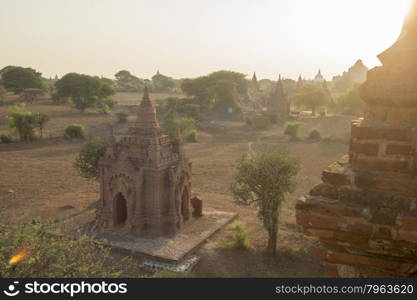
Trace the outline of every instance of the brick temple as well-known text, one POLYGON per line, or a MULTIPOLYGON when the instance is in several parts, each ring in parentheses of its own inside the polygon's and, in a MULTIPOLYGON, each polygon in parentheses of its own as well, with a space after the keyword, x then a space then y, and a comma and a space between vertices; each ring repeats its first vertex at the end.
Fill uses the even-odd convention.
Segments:
POLYGON ((113 138, 105 156, 100 162, 100 199, 97 211, 97 220, 100 227, 115 233, 149 237, 165 236, 174 235, 191 216, 190 206, 191 190, 191 164, 184 154, 179 133, 179 131, 174 139, 164 135, 157 121, 155 109, 150 100, 147 88, 145 88, 143 99, 138 108, 136 124, 129 128, 127 136, 122 136, 118 143, 113 138))
POLYGON ((383 65, 368 71, 367 80, 361 88, 361 96, 365 104, 364 118, 352 122, 351 140, 349 154, 323 171, 321 184, 313 188, 309 195, 298 202, 296 208, 297 223, 303 227, 305 233, 320 239, 320 246, 316 254, 326 269, 326 276, 333 277, 415 277, 417 273, 417 97, 417 5, 416 0, 404 23, 402 32, 395 44, 378 56, 383 65))

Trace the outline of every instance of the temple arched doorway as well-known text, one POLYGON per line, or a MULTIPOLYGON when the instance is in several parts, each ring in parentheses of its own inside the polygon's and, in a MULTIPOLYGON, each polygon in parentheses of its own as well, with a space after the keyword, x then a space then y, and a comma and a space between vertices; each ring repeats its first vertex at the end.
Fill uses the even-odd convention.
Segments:
POLYGON ((126 200, 122 193, 118 193, 115 198, 114 203, 114 225, 119 227, 123 227, 125 225, 127 218, 127 205, 126 200))
POLYGON ((189 199, 189 195, 188 188, 184 188, 182 195, 181 202, 181 213, 184 221, 185 221, 189 220, 190 216, 189 199))

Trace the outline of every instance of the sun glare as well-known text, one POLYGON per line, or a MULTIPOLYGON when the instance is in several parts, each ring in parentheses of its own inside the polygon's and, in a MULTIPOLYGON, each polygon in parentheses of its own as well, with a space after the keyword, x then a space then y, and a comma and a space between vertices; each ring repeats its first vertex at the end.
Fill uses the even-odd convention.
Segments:
MULTIPOLYGON (((411 0, 354 0, 344 1, 324 0, 310 1, 298 0, 291 4, 293 11, 287 16, 294 26, 290 31, 294 33, 293 39, 296 39, 297 46, 290 49, 282 50, 288 55, 295 52, 303 66, 310 65, 312 69, 317 68, 322 68, 326 76, 340 72, 340 65, 350 66, 357 59, 362 58, 369 67, 380 64, 376 56, 391 45, 399 36, 405 15, 410 6, 411 0)), ((288 34, 288 28, 280 30, 280 34, 288 34)), ((279 38, 277 40, 277 48, 283 48, 279 38)), ((306 76, 313 76, 313 72, 306 76)))

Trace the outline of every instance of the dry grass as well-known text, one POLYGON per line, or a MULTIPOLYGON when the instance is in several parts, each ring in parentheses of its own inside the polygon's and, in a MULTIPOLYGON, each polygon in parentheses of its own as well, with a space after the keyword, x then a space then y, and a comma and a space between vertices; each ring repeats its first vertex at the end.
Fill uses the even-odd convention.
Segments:
MULTIPOLYGON (((201 132, 199 143, 186 145, 186 151, 193 164, 193 193, 199 194, 204 202, 204 206, 221 210, 237 212, 249 230, 249 237, 252 247, 248 252, 217 247, 219 242, 233 239, 234 231, 232 225, 215 235, 199 252, 201 260, 195 271, 198 277, 314 277, 322 275, 322 268, 312 256, 314 241, 305 237, 295 223, 295 212, 294 208, 297 198, 308 192, 315 184, 319 183, 322 169, 347 152, 347 145, 338 142, 332 143, 303 141, 295 143, 288 142, 281 127, 275 127, 263 133, 247 130, 242 122, 218 122, 216 131, 212 129, 201 132), (263 254, 266 243, 266 233, 256 215, 256 210, 250 207, 240 206, 234 203, 229 189, 234 173, 235 161, 250 148, 254 149, 265 143, 278 147, 287 147, 291 153, 301 158, 301 169, 297 179, 297 189, 287 202, 283 208, 279 236, 279 254, 273 259, 263 254)), ((59 219, 79 212, 93 205, 98 198, 98 185, 94 182, 89 182, 79 177, 72 165, 83 141, 67 141, 59 137, 68 123, 80 123, 86 126, 91 135, 105 135, 107 126, 115 118, 90 111, 83 115, 67 106, 56 106, 43 103, 29 106, 30 110, 47 112, 52 117, 47 126, 48 139, 29 143, 0 144, 0 217, 3 222, 12 223, 21 223, 37 217, 59 219)), ((313 127, 319 129, 323 135, 332 134, 342 136, 350 131, 350 120, 337 118, 333 120, 324 119, 304 124, 301 137, 307 134, 313 127)), ((0 107, 0 117, 4 117, 10 106, 0 107)), ((125 99, 120 98, 122 103, 130 101, 125 99)), ((3 127, 0 132, 7 131, 3 127)))

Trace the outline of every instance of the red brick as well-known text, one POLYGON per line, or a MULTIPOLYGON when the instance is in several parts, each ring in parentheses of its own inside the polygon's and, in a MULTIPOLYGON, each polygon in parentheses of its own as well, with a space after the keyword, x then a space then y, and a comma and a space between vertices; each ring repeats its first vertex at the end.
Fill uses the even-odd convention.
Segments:
POLYGON ((401 216, 398 218, 398 222, 401 230, 417 231, 417 217, 405 216, 401 216))
POLYGON ((322 173, 322 179, 324 182, 339 187, 337 186, 349 185, 350 181, 348 177, 345 173, 345 168, 338 163, 336 162, 326 168, 322 173))
POLYGON ((359 140, 377 140, 379 139, 395 141, 411 141, 411 131, 406 129, 400 128, 383 128, 363 127, 356 123, 352 125, 352 129, 351 134, 352 138, 355 138, 359 140))
POLYGON ((417 196, 417 181, 415 178, 407 177, 391 177, 373 176, 366 174, 355 174, 355 184, 358 188, 365 189, 369 189, 379 191, 383 191, 393 193, 400 195, 415 197, 417 196))
POLYGON ((332 199, 337 199, 338 197, 338 189, 332 185, 325 183, 321 183, 313 188, 310 192, 310 195, 315 196, 320 196, 332 199))
POLYGON ((329 278, 339 278, 339 275, 337 266, 332 264, 324 264, 324 277, 329 278))
POLYGON ((326 215, 332 217, 348 217, 359 218, 363 217, 362 209, 354 207, 349 207, 337 201, 333 200, 329 200, 317 197, 312 196, 307 199, 307 201, 303 201, 297 202, 296 207, 297 210, 303 210, 317 214, 322 215, 326 215))
POLYGON ((320 249, 316 252, 316 256, 321 260, 333 264, 340 264, 358 266, 370 266, 374 268, 380 269, 407 274, 411 269, 414 265, 412 263, 404 262, 400 260, 389 260, 385 257, 380 257, 347 253, 343 252, 339 252, 320 249))
POLYGON ((414 151, 411 145, 406 145, 392 144, 388 144, 386 148, 386 155, 405 155, 405 156, 409 155, 413 155, 414 151))
POLYGON ((346 227, 346 231, 349 232, 353 232, 356 234, 358 234, 368 236, 370 237, 372 235, 373 231, 373 225, 369 223, 361 221, 358 221, 352 224, 347 224, 346 227))
POLYGON ((301 210, 296 210, 296 220, 297 224, 306 228, 322 229, 339 230, 344 222, 343 218, 332 217, 321 215, 309 213, 305 211, 301 210))
POLYGON ((417 244, 417 232, 415 231, 410 231, 401 229, 398 231, 397 240, 401 241, 405 241, 410 242, 416 244, 417 244))

